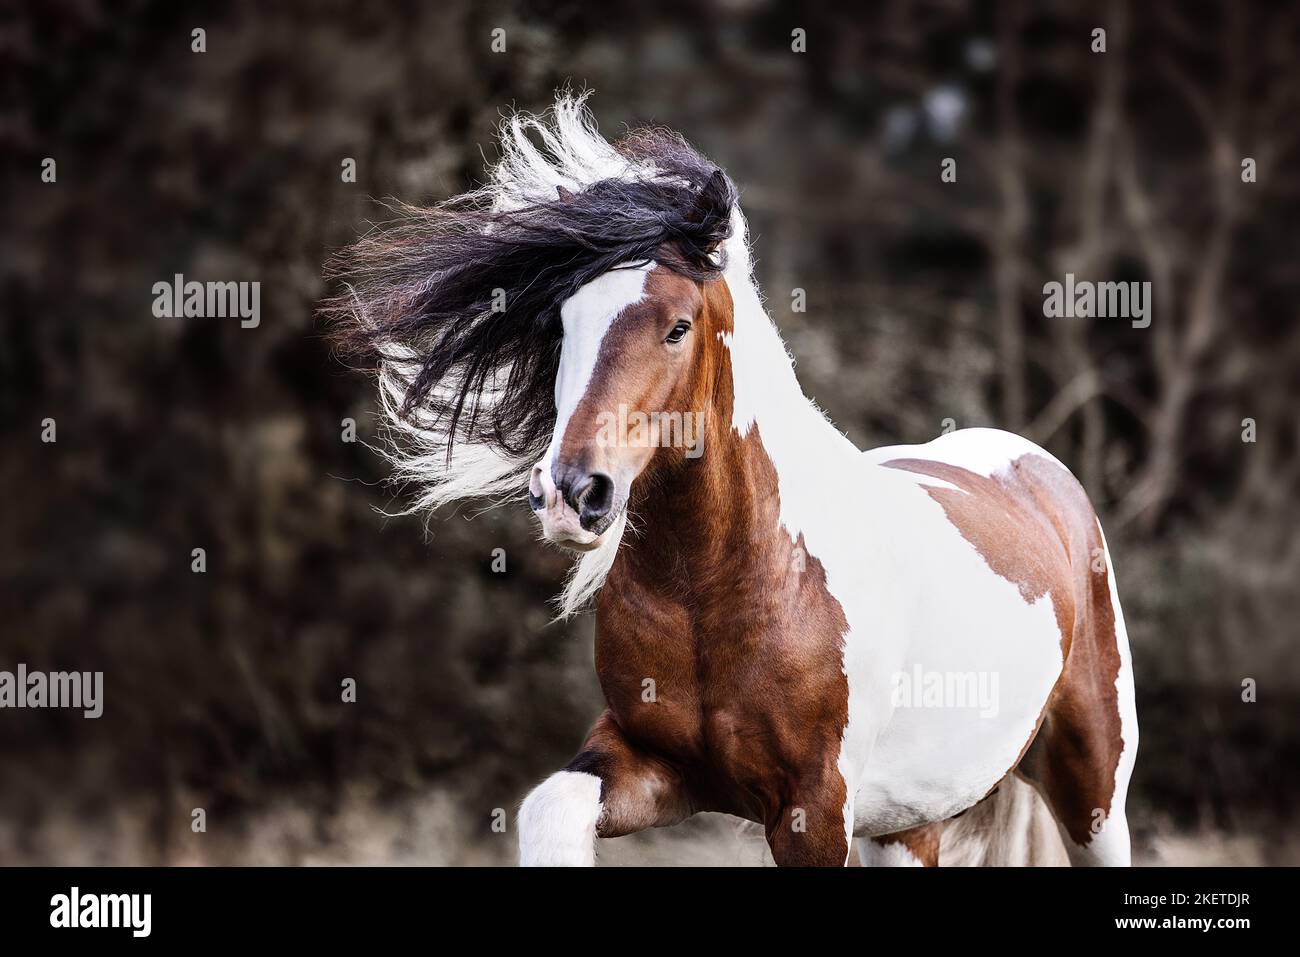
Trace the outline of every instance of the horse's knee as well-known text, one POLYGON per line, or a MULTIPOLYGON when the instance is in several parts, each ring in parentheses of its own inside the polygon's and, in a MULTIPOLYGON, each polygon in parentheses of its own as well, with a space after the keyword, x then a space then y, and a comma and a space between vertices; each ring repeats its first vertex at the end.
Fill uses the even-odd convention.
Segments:
POLYGON ((595 843, 597 826, 601 813, 601 779, 595 775, 577 771, 561 771, 554 774, 527 795, 520 808, 517 820, 521 866, 592 866, 595 862, 595 843))

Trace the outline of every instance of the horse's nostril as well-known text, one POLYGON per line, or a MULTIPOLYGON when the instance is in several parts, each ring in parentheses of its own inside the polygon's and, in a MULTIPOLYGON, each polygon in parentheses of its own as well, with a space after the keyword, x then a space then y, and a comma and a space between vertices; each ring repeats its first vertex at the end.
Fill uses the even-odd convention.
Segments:
POLYGON ((556 486, 564 502, 574 511, 578 511, 581 495, 586 491, 587 477, 581 473, 571 469, 566 469, 556 476, 556 486))
POLYGON ((609 511, 613 503, 614 484, 612 479, 604 473, 591 473, 583 482, 583 488, 578 497, 581 521, 585 528, 604 517, 609 511))
POLYGON ((607 516, 613 505, 614 497, 614 481, 609 475, 599 472, 586 473, 573 465, 557 469, 555 484, 564 501, 578 515, 581 526, 588 529, 607 516))

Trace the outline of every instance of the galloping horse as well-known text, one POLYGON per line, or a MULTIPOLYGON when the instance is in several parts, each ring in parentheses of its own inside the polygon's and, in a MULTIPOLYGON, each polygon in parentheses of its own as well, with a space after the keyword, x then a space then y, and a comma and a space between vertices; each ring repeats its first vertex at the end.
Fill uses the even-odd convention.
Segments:
POLYGON ((596 667, 607 705, 575 758, 526 796, 517 817, 522 864, 594 864, 596 839, 677 823, 699 811, 721 811, 762 824, 778 865, 845 865, 856 835, 863 864, 935 864, 956 833, 986 846, 973 860, 999 861, 995 846, 1021 841, 1035 814, 1051 813, 1072 864, 1126 865, 1131 855, 1124 807, 1138 736, 1128 642, 1106 541, 1085 492, 1061 462, 1023 438, 993 429, 958 430, 923 445, 857 450, 804 395, 752 275, 746 228, 731 180, 673 133, 651 129, 608 144, 580 99, 563 96, 545 117, 515 116, 502 125, 501 157, 482 188, 374 231, 334 263, 347 291, 326 307, 344 321, 344 340, 376 357, 398 474, 424 483, 416 508, 469 497, 527 496, 547 540, 580 553, 558 605, 566 617, 596 597, 596 667), (682 440, 685 422, 698 427, 694 447, 682 440))

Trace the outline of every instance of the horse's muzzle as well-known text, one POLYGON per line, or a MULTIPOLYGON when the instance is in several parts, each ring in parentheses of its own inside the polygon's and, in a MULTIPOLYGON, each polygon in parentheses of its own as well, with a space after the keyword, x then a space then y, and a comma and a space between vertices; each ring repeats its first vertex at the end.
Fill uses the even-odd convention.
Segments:
POLYGON ((546 539, 556 544, 579 550, 589 550, 599 546, 601 536, 613 521, 614 484, 612 479, 601 473, 586 473, 571 467, 548 470, 542 463, 533 468, 529 483, 529 505, 540 519, 546 539))

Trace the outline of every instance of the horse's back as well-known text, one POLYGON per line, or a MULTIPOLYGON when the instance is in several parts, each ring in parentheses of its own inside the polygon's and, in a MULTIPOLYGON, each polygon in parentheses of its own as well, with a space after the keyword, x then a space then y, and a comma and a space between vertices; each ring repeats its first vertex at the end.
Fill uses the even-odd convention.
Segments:
POLYGON ((979 427, 951 431, 922 444, 888 446, 870 449, 863 452, 864 458, 879 463, 900 458, 920 458, 942 462, 967 469, 980 474, 992 474, 1023 455, 1038 455, 1065 469, 1064 465, 1047 451, 1025 437, 1000 429, 979 427))

